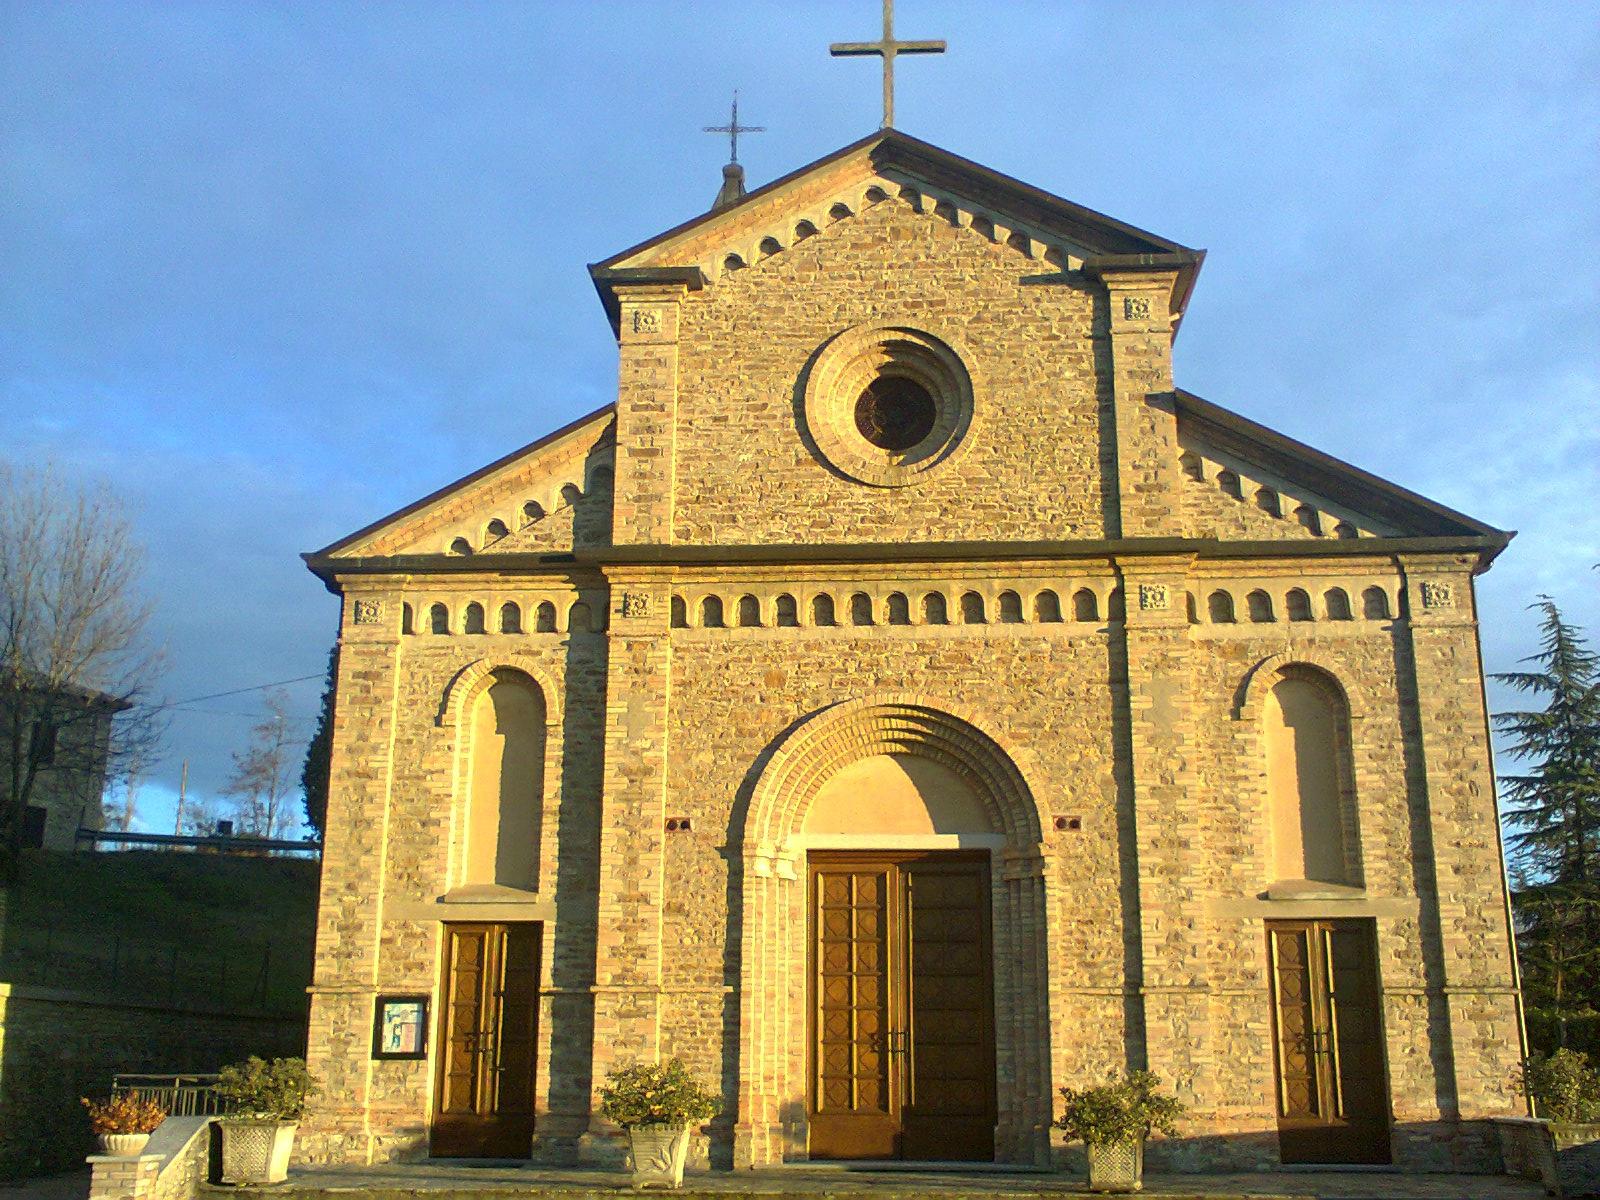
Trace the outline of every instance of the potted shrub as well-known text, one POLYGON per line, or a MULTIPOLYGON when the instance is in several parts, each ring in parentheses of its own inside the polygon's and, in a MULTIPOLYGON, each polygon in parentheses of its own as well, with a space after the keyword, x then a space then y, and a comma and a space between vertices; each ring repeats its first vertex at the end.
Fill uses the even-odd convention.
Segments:
POLYGON ((1185 1108, 1175 1097, 1159 1094, 1159 1078, 1149 1071, 1133 1071, 1120 1081, 1085 1089, 1061 1088, 1066 1108, 1057 1125, 1085 1144, 1089 1168, 1089 1189, 1096 1192, 1135 1192, 1141 1190, 1144 1141, 1155 1130, 1172 1137, 1185 1108))
POLYGON ((152 1132, 167 1118, 164 1109, 153 1100, 130 1093, 119 1093, 101 1102, 83 1098, 82 1103, 88 1110, 92 1129, 97 1137, 101 1153, 116 1156, 136 1156, 142 1153, 152 1132))
POLYGON ((688 1144, 689 1127, 710 1120, 720 1109, 720 1099, 694 1079, 681 1061, 676 1058, 660 1064, 635 1064, 609 1073, 601 1091, 600 1114, 624 1128, 629 1135, 634 1187, 639 1188, 654 1186, 681 1187, 688 1144))
POLYGON ((222 1182, 234 1184, 275 1183, 285 1181, 294 1134, 308 1098, 318 1090, 302 1059, 282 1058, 268 1062, 252 1055, 243 1063, 226 1066, 220 1071, 216 1090, 226 1105, 228 1114, 219 1121, 222 1132, 222 1182))

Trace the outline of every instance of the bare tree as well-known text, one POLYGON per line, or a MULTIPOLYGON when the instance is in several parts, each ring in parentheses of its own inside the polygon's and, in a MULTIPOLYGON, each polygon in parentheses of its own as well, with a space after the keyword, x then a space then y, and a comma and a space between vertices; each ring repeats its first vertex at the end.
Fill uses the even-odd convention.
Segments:
POLYGON ((152 611, 138 589, 143 559, 121 501, 105 489, 73 486, 53 472, 0 464, 0 857, 4 883, 13 881, 31 803, 46 798, 99 808, 107 775, 117 775, 130 755, 152 753, 161 733, 158 709, 146 703, 147 691, 160 672, 160 657, 146 634, 152 611))
POLYGON ((289 698, 281 689, 273 689, 264 695, 265 715, 251 730, 249 743, 245 750, 233 753, 234 771, 221 793, 232 798, 239 831, 260 837, 273 838, 284 836, 293 820, 289 780, 297 763, 298 723, 289 714, 289 698))
POLYGON ((194 836, 209 837, 217 834, 222 814, 222 807, 216 800, 198 795, 192 794, 187 798, 181 818, 180 832, 194 836))
POLYGON ((117 781, 113 792, 107 796, 103 809, 104 827, 125 832, 132 830, 138 816, 138 799, 147 774, 147 768, 142 754, 134 753, 129 755, 121 776, 117 781))

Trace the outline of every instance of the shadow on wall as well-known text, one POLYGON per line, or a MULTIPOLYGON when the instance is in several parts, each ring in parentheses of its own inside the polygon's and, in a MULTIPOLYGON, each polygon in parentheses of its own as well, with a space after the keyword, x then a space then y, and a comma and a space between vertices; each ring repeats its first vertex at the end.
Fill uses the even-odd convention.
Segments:
POLYGON ((595 886, 600 864, 600 803, 603 756, 595 751, 603 746, 608 640, 595 631, 570 631, 567 639, 566 698, 560 732, 560 799, 555 828, 544 827, 542 836, 556 838, 554 894, 556 909, 548 980, 555 992, 550 1002, 549 1114, 540 1117, 539 1146, 541 1157, 558 1161, 576 1161, 579 1140, 588 1129, 591 1092, 594 1018, 594 941, 598 918, 598 896, 595 886))
POLYGON ((265 1057, 303 1054, 317 871, 316 862, 235 858, 188 853, 138 852, 76 855, 37 851, 28 854, 16 886, 5 894, 0 940, 0 1176, 15 1179, 79 1162, 93 1145, 80 1096, 104 1097, 118 1073, 207 1073, 254 1053, 265 1057))

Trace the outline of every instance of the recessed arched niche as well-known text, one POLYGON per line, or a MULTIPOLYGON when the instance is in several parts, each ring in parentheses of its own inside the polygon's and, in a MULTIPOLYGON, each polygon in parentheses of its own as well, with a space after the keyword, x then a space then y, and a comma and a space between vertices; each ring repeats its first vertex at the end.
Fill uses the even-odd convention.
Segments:
POLYGON ((1319 670, 1298 665, 1283 668, 1264 698, 1262 715, 1271 834, 1270 875, 1274 885, 1323 884, 1357 888, 1361 884, 1348 707, 1338 686, 1319 670))
POLYGON ((983 802, 973 788, 960 775, 940 763, 914 755, 882 754, 865 757, 839 770, 819 790, 806 813, 803 830, 807 836, 904 836, 938 834, 991 834, 996 832, 983 802))
POLYGON ((527 676, 515 671, 496 671, 491 685, 477 696, 472 705, 466 832, 461 885, 468 887, 497 886, 535 892, 538 888, 546 730, 546 705, 540 688, 527 676))

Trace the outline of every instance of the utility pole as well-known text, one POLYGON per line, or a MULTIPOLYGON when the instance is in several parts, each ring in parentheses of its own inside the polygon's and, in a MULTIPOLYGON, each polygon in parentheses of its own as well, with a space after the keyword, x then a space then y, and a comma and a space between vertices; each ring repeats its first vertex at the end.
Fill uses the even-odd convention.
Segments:
POLYGON ((181 767, 180 782, 175 818, 174 835, 181 835, 182 831, 181 827, 185 798, 188 767, 188 761, 184 760, 181 767))

